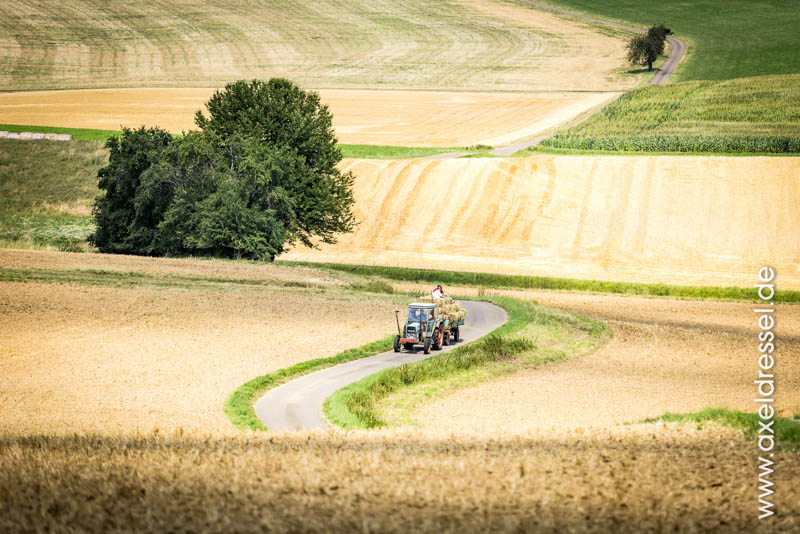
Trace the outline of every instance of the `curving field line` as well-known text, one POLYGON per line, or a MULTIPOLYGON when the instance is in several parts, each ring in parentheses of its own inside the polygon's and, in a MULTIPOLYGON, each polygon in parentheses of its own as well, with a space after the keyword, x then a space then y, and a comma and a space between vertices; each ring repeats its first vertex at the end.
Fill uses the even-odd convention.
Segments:
MULTIPOLYGON (((653 85, 662 85, 666 83, 684 56, 687 48, 684 41, 674 36, 666 36, 670 46, 669 55, 649 83, 653 85)), ((528 0, 519 0, 522 2, 546 10, 591 22, 595 22, 620 29, 638 32, 645 31, 641 28, 629 25, 570 11, 539 2, 528 0)), ((495 149, 491 154, 501 156, 508 156, 524 149, 539 145, 544 140, 550 138, 553 134, 547 134, 535 138, 531 140, 495 149)), ((594 113, 588 114, 574 124, 580 124, 599 112, 603 108, 598 108, 594 113)))
MULTIPOLYGON (((317 429, 327 427, 320 415, 324 401, 337 390, 381 370, 428 358, 436 354, 425 355, 420 351, 413 353, 404 352, 396 353, 390 351, 377 355, 345 363, 302 376, 269 391, 255 403, 255 413, 268 428, 275 430, 317 429)), ((459 303, 467 310, 467 322, 461 329, 461 342, 443 347, 441 351, 449 351, 462 344, 476 339, 489 333, 507 321, 505 310, 487 302, 471 301, 463 301, 459 303)))
POLYGON ((383 161, 346 160, 342 167, 355 173, 355 213, 360 223, 354 233, 340 236, 338 245, 321 245, 319 250, 295 248, 284 257, 292 260, 396 266, 680 285, 751 286, 756 269, 768 261, 779 271, 783 289, 800 289, 800 245, 795 231, 800 225, 800 181, 800 158, 749 157, 629 156, 562 156, 542 155, 528 158, 493 158, 383 161))

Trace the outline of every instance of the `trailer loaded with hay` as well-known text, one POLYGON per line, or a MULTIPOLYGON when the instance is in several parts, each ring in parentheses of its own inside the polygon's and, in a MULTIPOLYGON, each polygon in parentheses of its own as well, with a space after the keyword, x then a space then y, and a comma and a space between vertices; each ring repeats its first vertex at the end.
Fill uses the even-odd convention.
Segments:
POLYGON ((425 354, 429 354, 431 349, 439 350, 444 346, 460 340, 460 327, 464 325, 466 317, 466 311, 455 301, 449 297, 438 298, 430 297, 423 297, 417 302, 410 304, 408 315, 405 325, 401 328, 399 320, 399 310, 396 311, 396 317, 398 333, 395 337, 393 347, 395 353, 403 349, 415 352, 420 345, 425 354))

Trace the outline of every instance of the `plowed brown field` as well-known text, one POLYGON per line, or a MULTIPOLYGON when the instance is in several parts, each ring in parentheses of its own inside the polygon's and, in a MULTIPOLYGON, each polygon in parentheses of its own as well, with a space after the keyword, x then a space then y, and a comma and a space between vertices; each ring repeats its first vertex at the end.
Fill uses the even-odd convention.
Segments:
MULTIPOLYGON (((618 96, 615 92, 593 93, 586 92, 502 93, 367 90, 331 90, 320 90, 323 101, 331 107, 337 136, 342 143, 407 146, 458 147, 479 144, 495 146, 530 137, 554 127, 618 96)), ((195 128, 194 117, 213 93, 213 89, 174 88, 170 89, 141 88, 137 89, 117 89, 27 92, 0 94, 0 115, 3 123, 12 124, 117 130, 121 127, 158 126, 175 133, 195 128)))
POLYGON ((361 223, 353 234, 341 236, 338 245, 323 245, 320 250, 293 249, 285 259, 492 272, 685 285, 750 286, 760 265, 769 264, 777 269, 780 288, 800 290, 800 241, 795 230, 800 227, 800 158, 646 156, 541 156, 522 159, 500 159, 376 161, 348 160, 342 166, 355 173, 356 214, 361 223))

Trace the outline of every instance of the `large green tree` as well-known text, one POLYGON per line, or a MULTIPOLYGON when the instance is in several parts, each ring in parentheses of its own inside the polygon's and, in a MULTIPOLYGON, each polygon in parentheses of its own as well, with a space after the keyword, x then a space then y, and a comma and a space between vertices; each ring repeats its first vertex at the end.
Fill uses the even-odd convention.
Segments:
POLYGON ((280 149, 282 164, 292 171, 280 181, 293 200, 294 222, 288 229, 290 240, 296 239, 309 246, 315 236, 328 243, 335 241, 335 233, 352 231, 354 222, 351 212, 353 175, 341 172, 336 166, 342 158, 332 126, 332 116, 327 106, 322 104, 317 93, 302 90, 288 80, 275 78, 265 82, 261 80, 238 81, 215 93, 206 105, 208 117, 197 111, 196 124, 204 131, 225 138, 237 134, 254 138, 263 143, 280 149))
POLYGON ((200 129, 176 139, 159 130, 124 130, 122 136, 108 141, 113 153, 109 166, 100 171, 100 186, 106 193, 96 201, 95 216, 99 230, 89 239, 102 251, 154 255, 209 255, 273 260, 289 243, 300 242, 311 247, 316 240, 332 243, 338 233, 351 231, 355 223, 352 213, 352 175, 336 168, 342 156, 336 145, 330 112, 315 93, 305 92, 287 80, 235 82, 216 92, 207 105, 208 118, 198 111, 196 121, 200 129))
POLYGON ((143 127, 136 130, 124 129, 121 135, 109 138, 105 146, 110 152, 108 165, 98 171, 99 187, 104 193, 96 199, 93 211, 97 229, 89 238, 89 242, 104 252, 141 254, 142 243, 137 243, 137 236, 143 232, 154 231, 160 221, 158 216, 152 217, 144 213, 137 215, 135 201, 143 176, 153 164, 160 160, 165 150, 172 141, 172 136, 166 131, 156 128, 147 129, 143 127))

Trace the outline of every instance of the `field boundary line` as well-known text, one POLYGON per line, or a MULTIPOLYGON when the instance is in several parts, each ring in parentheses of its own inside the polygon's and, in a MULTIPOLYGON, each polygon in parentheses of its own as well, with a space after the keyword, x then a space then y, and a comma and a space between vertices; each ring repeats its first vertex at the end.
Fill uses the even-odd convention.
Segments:
MULTIPOLYGON (((665 85, 686 54, 687 46, 684 41, 669 34, 666 38, 670 45, 669 54, 661 66, 650 81, 649 85, 665 85)), ((636 26, 571 11, 544 3, 531 0, 517 0, 520 2, 534 7, 590 22, 598 23, 619 29, 640 33, 647 31, 636 26)), ((489 154, 497 156, 510 156, 516 152, 537 146, 543 141, 552 137, 556 132, 541 135, 531 140, 495 149, 489 154)), ((586 115, 569 126, 574 128, 602 111, 606 106, 601 106, 593 112, 586 115)))

